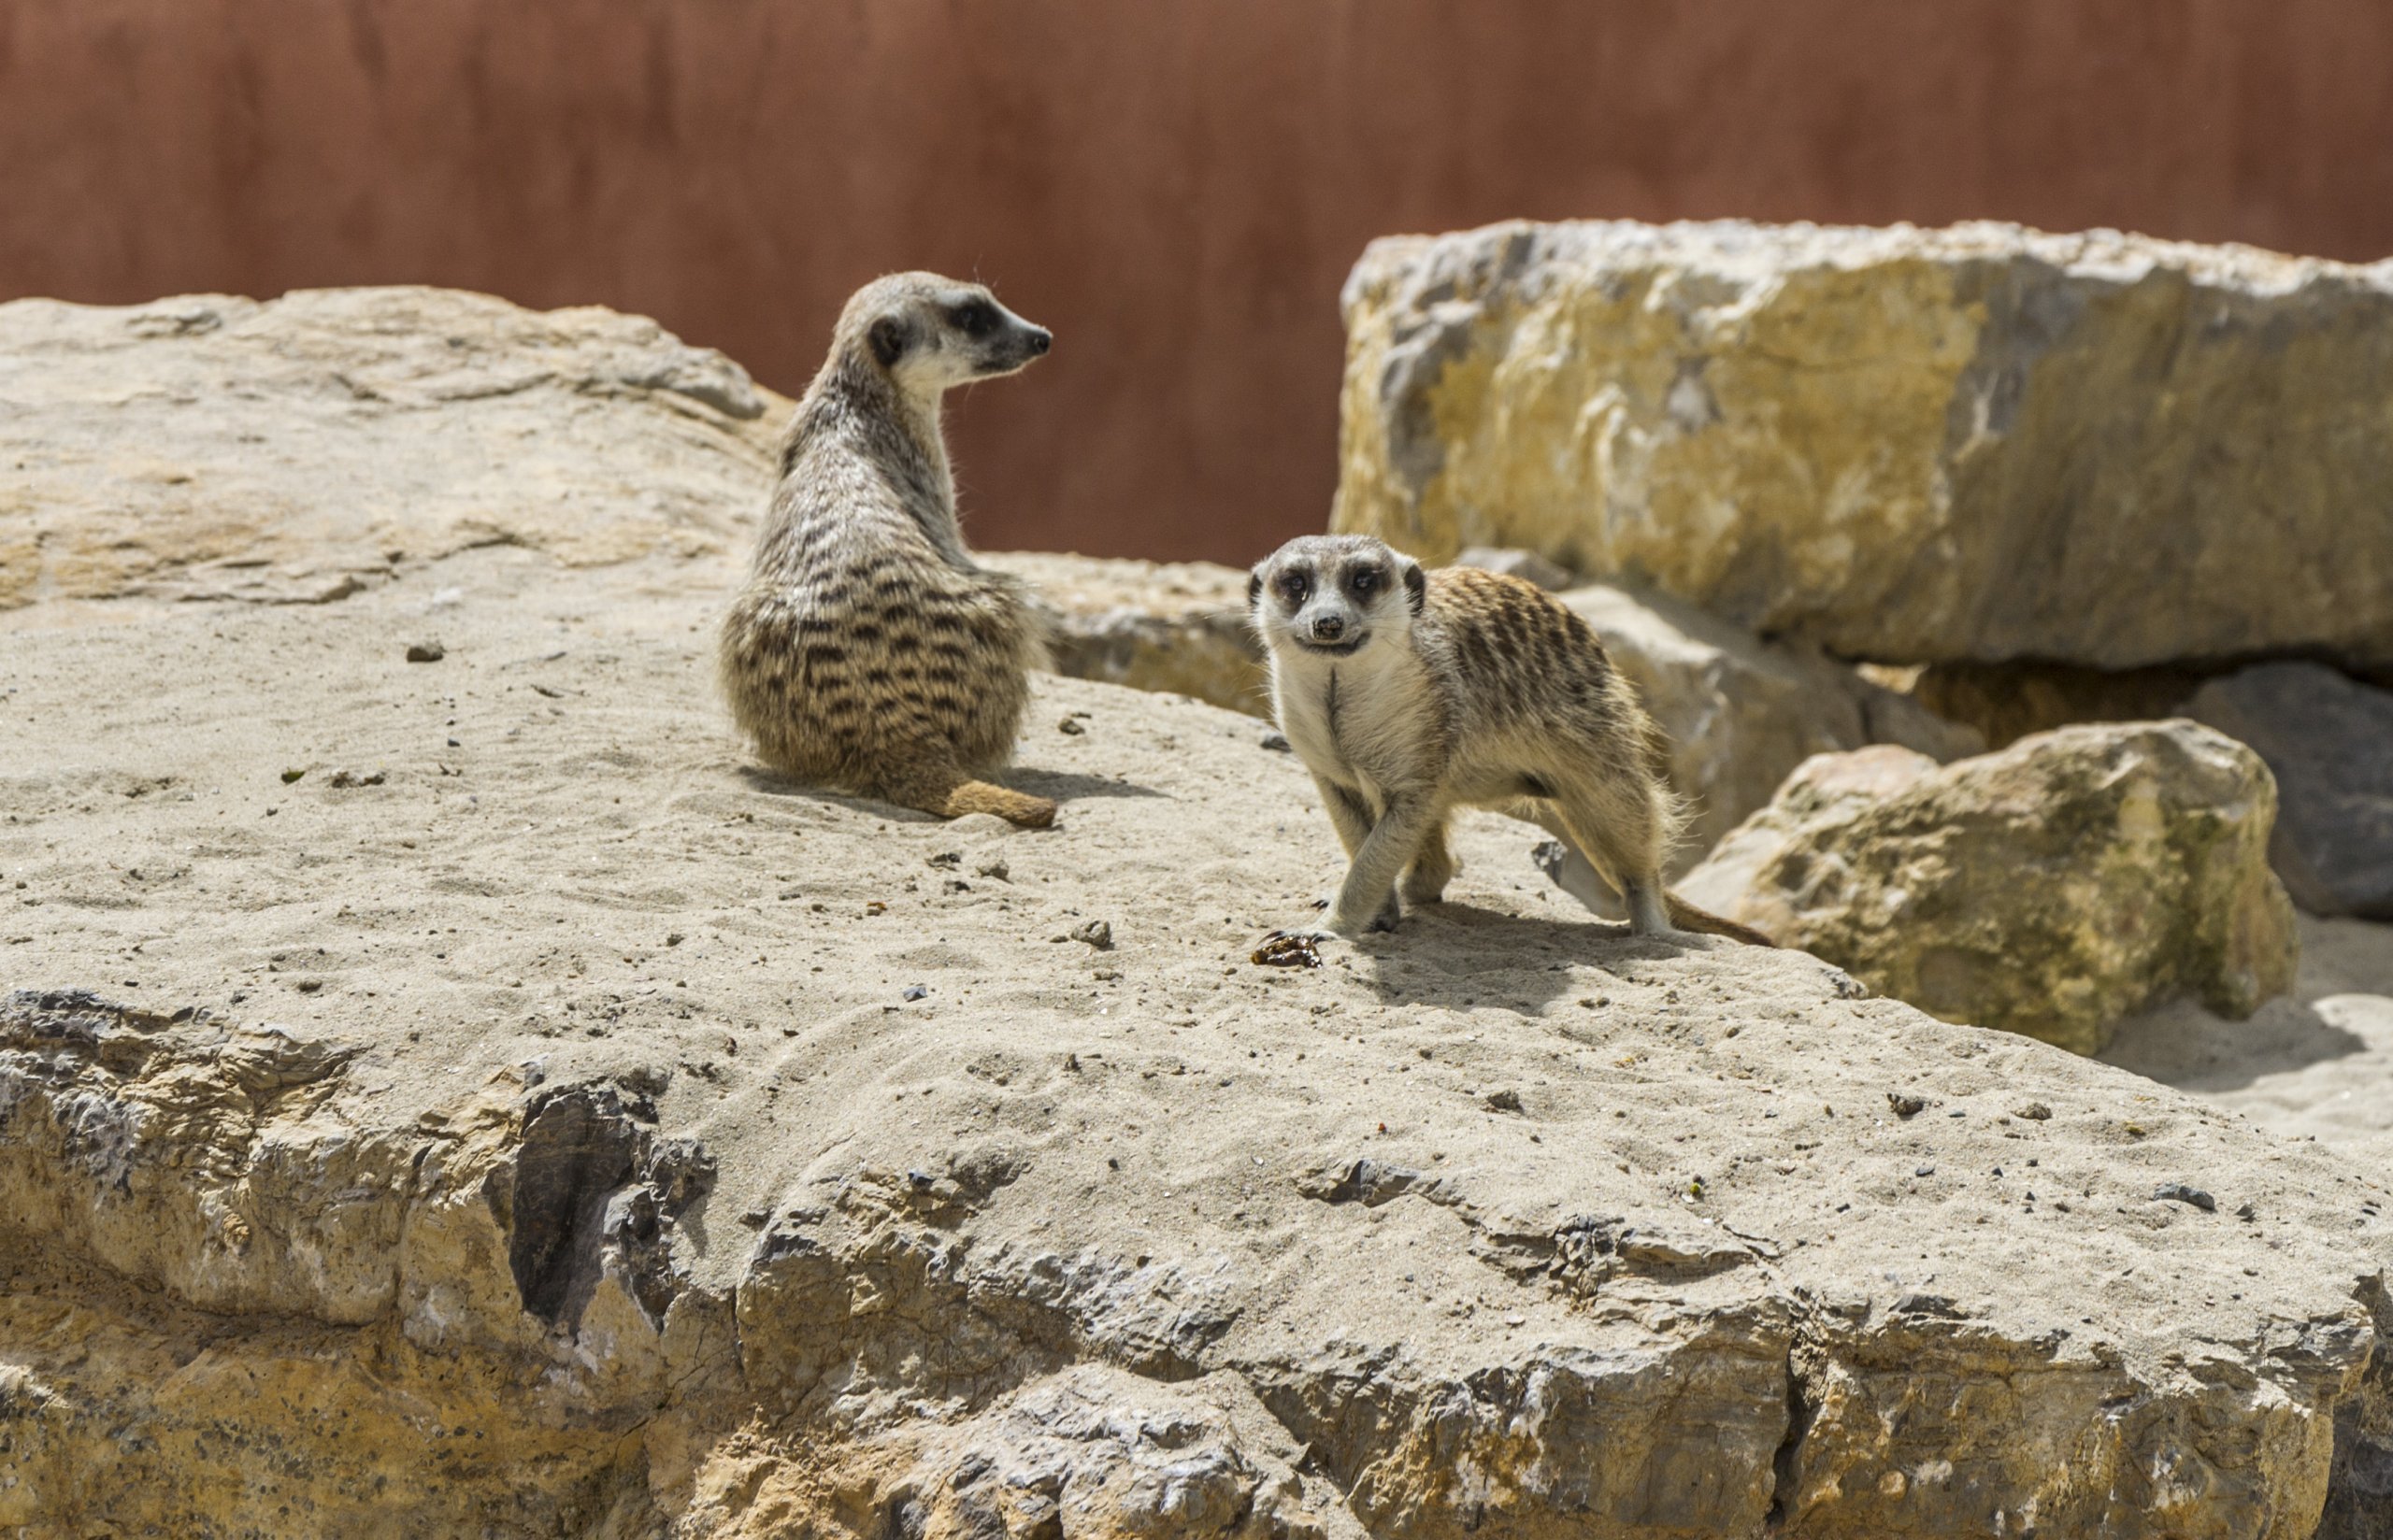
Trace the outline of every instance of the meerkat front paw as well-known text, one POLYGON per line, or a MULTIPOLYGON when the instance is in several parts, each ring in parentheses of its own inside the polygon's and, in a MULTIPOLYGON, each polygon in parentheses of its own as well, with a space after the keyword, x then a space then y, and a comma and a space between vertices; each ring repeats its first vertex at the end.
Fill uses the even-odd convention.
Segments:
POLYGON ((1401 917, 1401 908, 1396 893, 1391 891, 1377 911, 1365 920, 1346 913, 1332 913, 1330 927, 1341 936, 1352 939, 1369 933, 1394 932, 1397 927, 1401 917))

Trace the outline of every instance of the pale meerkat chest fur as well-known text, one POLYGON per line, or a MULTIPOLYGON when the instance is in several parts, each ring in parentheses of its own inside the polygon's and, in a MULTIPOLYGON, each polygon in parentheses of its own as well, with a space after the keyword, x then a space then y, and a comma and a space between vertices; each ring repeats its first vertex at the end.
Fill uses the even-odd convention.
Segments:
POLYGON ((1395 926, 1403 902, 1434 903, 1457 868, 1446 848, 1447 818, 1457 806, 1496 806, 1540 822, 1573 847, 1626 898, 1639 932, 1669 931, 1672 921, 1759 941, 1758 934, 1704 914, 1664 891, 1659 869, 1680 813, 1667 782, 1668 744, 1583 619, 1526 581, 1468 568, 1430 574, 1374 538, 1316 535, 1290 542, 1253 571, 1248 593, 1254 624, 1268 648, 1275 714, 1292 748, 1308 767, 1352 863, 1331 915, 1340 934, 1395 926))
POLYGON ((911 273, 871 284, 851 301, 827 362, 802 399, 784 440, 780 480, 747 582, 724 621, 720 672, 734 713, 771 764, 800 779, 862 791, 943 814, 983 809, 1032 823, 1053 818, 1053 805, 971 779, 1008 759, 1028 695, 1027 672, 1045 661, 1040 628, 1018 580, 978 565, 963 540, 939 416, 942 391, 965 380, 1011 373, 1048 349, 1049 334, 1005 310, 980 286, 911 273))
POLYGON ((1433 671, 1413 649, 1345 663, 1304 657, 1272 672, 1276 718, 1295 751, 1307 763, 1383 806, 1392 789, 1433 785, 1446 776, 1446 700, 1433 671))

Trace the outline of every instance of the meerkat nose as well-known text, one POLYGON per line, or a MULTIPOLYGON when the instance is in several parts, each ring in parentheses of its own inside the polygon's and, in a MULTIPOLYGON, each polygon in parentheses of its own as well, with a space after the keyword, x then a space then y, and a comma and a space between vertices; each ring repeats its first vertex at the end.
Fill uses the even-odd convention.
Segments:
POLYGON ((1332 615, 1325 615, 1316 618, 1312 624, 1313 634, 1316 639, 1325 641, 1336 641, 1342 635, 1345 625, 1341 618, 1332 615))
POLYGON ((1032 327, 1028 335, 1028 345, 1031 352, 1035 355, 1042 355, 1049 351, 1053 343, 1053 334, 1044 328, 1032 327))

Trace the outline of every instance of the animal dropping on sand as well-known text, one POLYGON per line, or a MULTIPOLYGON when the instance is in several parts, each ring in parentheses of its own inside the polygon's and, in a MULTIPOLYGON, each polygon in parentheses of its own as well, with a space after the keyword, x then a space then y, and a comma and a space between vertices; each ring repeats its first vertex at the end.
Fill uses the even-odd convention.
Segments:
POLYGON ((939 414, 942 393, 954 385, 1014 373, 1050 349, 1052 334, 1006 309, 986 288, 920 272, 885 276, 857 292, 842 311, 829 358, 800 401, 781 449, 781 477, 746 583, 724 620, 721 639, 720 674, 733 714, 770 765, 799 780, 884 799, 948 818, 985 811, 1031 828, 1052 823, 1055 804, 981 779, 1009 758, 1027 699, 1027 673, 1045 658, 1044 639, 1019 579, 978 565, 963 541, 939 414))

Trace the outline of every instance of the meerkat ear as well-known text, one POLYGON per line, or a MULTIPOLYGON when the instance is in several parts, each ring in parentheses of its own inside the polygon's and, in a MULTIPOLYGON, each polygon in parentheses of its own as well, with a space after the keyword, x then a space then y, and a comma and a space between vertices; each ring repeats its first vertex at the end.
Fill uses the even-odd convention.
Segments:
POLYGON ((906 352, 909 339, 907 326, 896 318, 883 317, 871 324, 867 334, 867 340, 875 356, 883 368, 891 367, 906 352))
POLYGON ((1251 609, 1259 599, 1264 584, 1261 569, 1257 567, 1250 571, 1246 593, 1247 606, 1251 609))
POLYGON ((1409 607, 1414 616, 1421 615, 1426 603, 1426 576, 1419 563, 1407 561, 1403 570, 1403 579, 1407 592, 1409 607))

